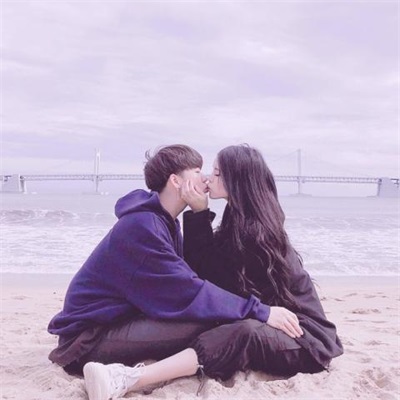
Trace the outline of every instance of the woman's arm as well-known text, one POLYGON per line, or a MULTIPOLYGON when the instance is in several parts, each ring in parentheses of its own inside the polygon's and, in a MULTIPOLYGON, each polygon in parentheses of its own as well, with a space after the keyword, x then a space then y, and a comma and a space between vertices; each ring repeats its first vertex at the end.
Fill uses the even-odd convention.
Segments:
POLYGON ((206 194, 198 188, 189 180, 183 182, 180 191, 181 198, 188 204, 192 211, 185 212, 183 216, 184 246, 184 259, 197 274, 202 278, 210 281, 223 288, 232 292, 237 293, 237 289, 232 284, 232 264, 235 263, 235 259, 223 249, 219 246, 215 244, 212 222, 216 215, 208 209, 208 198, 206 194))
POLYGON ((200 260, 204 254, 208 254, 207 249, 212 247, 214 242, 214 236, 212 226, 212 221, 216 215, 208 209, 195 213, 192 211, 186 211, 183 215, 183 233, 184 243, 183 247, 185 259, 194 271, 198 272, 201 263, 200 260))
POLYGON ((220 286, 225 287, 224 280, 231 280, 233 276, 229 276, 228 271, 230 270, 229 265, 233 262, 228 255, 215 244, 212 224, 215 214, 208 209, 195 213, 190 211, 185 212, 183 216, 184 247, 184 259, 189 265, 202 279, 206 279, 220 286))

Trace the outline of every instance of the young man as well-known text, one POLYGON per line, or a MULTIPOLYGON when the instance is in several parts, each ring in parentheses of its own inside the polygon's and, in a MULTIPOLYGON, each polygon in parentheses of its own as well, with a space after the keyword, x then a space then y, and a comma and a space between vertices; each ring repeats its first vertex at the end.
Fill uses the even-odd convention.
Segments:
POLYGON ((52 319, 48 328, 49 332, 59 336, 59 346, 48 355, 50 360, 62 366, 69 373, 81 374, 83 366, 90 361, 131 365, 145 359, 162 359, 183 349, 200 333, 215 326, 218 321, 231 321, 250 318, 265 322, 268 318, 270 309, 253 296, 248 299, 243 299, 199 278, 182 259, 182 238, 177 217, 188 204, 181 197, 180 188, 189 180, 203 193, 206 188, 201 172, 202 158, 195 150, 183 145, 174 145, 161 148, 153 157, 146 153, 148 160, 144 169, 146 184, 151 191, 136 190, 126 195, 117 202, 115 209, 118 220, 110 231, 98 245, 72 280, 66 294, 63 310, 52 319))

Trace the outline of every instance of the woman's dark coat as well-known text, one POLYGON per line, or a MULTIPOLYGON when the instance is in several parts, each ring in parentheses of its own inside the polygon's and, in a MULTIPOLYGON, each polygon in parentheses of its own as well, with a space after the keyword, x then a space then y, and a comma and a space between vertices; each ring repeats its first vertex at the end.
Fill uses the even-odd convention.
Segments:
MULTIPOLYGON (((305 335, 295 340, 312 355, 318 363, 327 368, 331 359, 343 354, 343 348, 337 334, 335 325, 327 320, 319 298, 309 274, 305 271, 294 249, 289 245, 286 258, 291 271, 289 279, 289 289, 301 310, 295 311, 305 335)), ((212 212, 207 210, 196 213, 189 211, 184 213, 183 221, 184 239, 184 259, 200 277, 236 294, 242 295, 236 276, 233 272, 239 260, 234 250, 229 249, 226 245, 221 245, 214 235, 211 223, 215 216, 212 212)), ((266 289, 271 291, 271 298, 274 293, 272 287, 267 281, 267 276, 260 276, 260 268, 249 269, 247 272, 257 289, 265 295, 266 289)))

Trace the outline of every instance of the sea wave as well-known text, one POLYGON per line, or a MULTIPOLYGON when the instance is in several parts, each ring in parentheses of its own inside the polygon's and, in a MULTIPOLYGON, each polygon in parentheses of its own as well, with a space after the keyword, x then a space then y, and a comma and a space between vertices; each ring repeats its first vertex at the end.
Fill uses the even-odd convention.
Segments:
MULTIPOLYGON (((352 213, 346 215, 302 216, 298 217, 290 216, 286 219, 286 228, 291 242, 303 258, 305 268, 313 276, 324 276, 328 275, 345 276, 358 275, 373 276, 377 275, 398 276, 400 272, 399 259, 399 226, 396 214, 378 215, 374 214, 356 216, 352 213)), ((113 213, 78 211, 27 208, 0 210, 0 223, 2 231, 1 261, 1 271, 17 273, 75 273, 117 220, 113 213)))
POLYGON ((114 222, 116 218, 114 214, 107 213, 74 212, 63 210, 37 209, 16 209, 14 210, 0 210, 0 221, 2 224, 19 225, 63 225, 67 224, 71 225, 92 224, 106 224, 114 222))

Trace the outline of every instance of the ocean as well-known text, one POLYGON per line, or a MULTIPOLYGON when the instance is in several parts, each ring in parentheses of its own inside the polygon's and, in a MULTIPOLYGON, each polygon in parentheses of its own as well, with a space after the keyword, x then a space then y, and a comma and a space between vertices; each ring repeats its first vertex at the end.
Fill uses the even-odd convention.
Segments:
MULTIPOLYGON (((400 276, 400 219, 398 199, 369 197, 343 197, 339 198, 286 196, 280 198, 286 217, 286 227, 290 240, 303 259, 305 267, 311 276, 374 276, 400 276)), ((78 270, 97 244, 115 223, 114 209, 115 201, 124 194, 97 195, 83 194, 18 194, 0 193, 1 247, 1 273, 73 274, 78 270)), ((216 224, 222 215, 225 201, 210 201, 210 208, 217 213, 216 224)))

